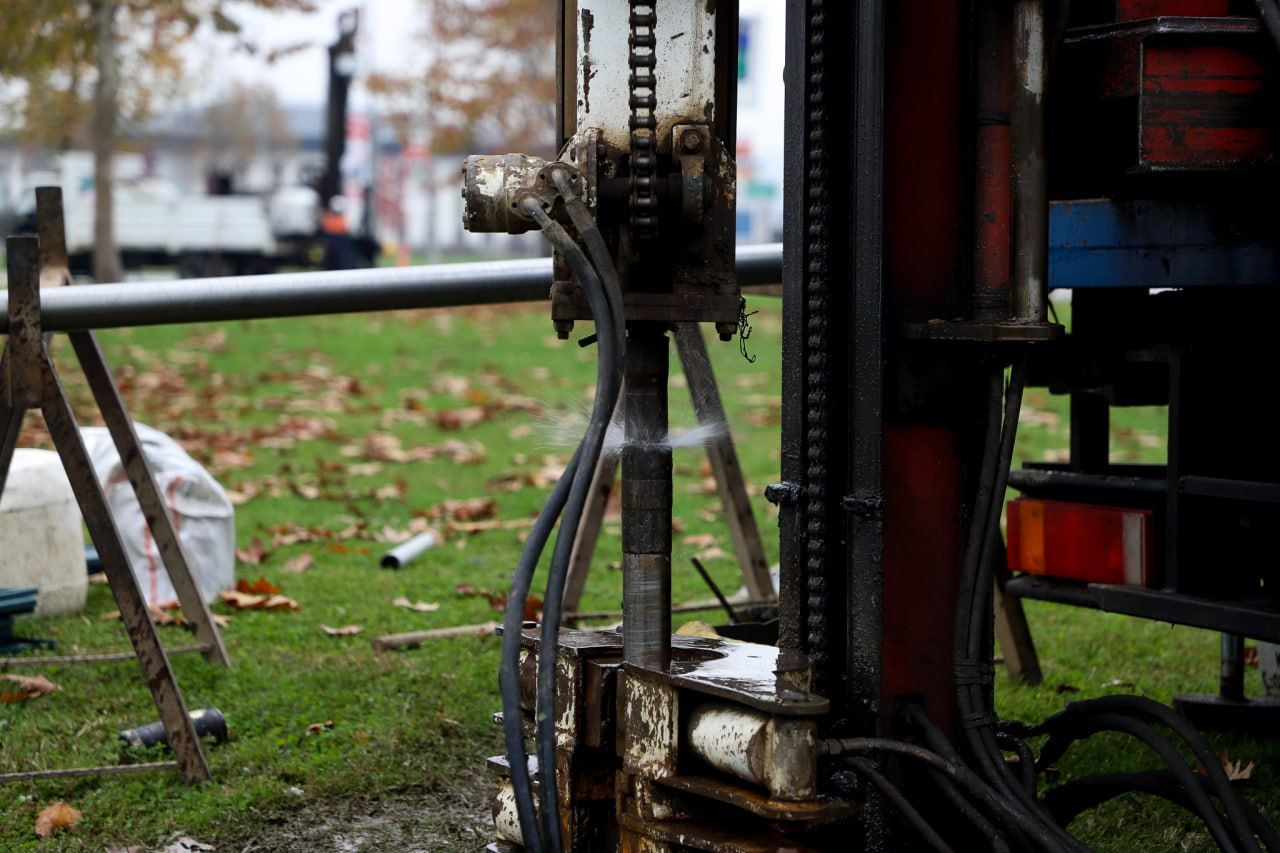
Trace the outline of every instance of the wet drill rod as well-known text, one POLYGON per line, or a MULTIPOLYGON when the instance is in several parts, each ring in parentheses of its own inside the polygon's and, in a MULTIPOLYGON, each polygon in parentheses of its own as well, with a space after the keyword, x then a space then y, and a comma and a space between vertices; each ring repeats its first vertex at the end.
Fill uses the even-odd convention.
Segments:
POLYGON ((623 643, 624 661, 650 669, 665 670, 670 662, 671 547, 672 537, 672 453, 668 435, 668 383, 669 343, 663 327, 651 324, 629 323, 624 391, 626 441, 622 455, 623 643))

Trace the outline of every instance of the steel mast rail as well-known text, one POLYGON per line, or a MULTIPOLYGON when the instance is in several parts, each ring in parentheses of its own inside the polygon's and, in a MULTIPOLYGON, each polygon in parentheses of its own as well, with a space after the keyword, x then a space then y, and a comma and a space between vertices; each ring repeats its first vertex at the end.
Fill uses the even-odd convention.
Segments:
MULTIPOLYGON (((48 289, 41 294, 43 330, 58 332, 125 327, 475 305, 547 300, 552 280, 552 266, 549 258, 375 269, 118 283, 48 289)), ((741 285, 772 284, 781 280, 781 243, 738 247, 735 264, 741 285)), ((8 291, 0 291, 0 333, 9 333, 8 291)))

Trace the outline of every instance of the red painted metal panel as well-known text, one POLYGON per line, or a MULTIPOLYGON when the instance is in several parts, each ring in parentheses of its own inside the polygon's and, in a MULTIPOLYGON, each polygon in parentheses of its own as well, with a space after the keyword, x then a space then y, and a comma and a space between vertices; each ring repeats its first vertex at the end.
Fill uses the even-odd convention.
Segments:
POLYGON ((1230 0, 1116 0, 1116 21, 1132 21, 1164 16, 1199 16, 1208 17, 1227 16, 1230 12, 1230 0))
POLYGON ((954 618, 962 538, 960 526, 959 459, 955 433, 946 427, 904 426, 886 428, 884 447, 885 482, 884 613, 882 654, 884 698, 890 712, 894 696, 921 695, 935 721, 949 721, 955 717, 952 675, 954 618))
MULTIPOLYGON (((886 34, 884 271, 886 316, 898 320, 953 316, 960 301, 962 253, 970 250, 969 235, 960 236, 966 180, 962 170, 972 164, 961 156, 971 147, 960 140, 961 38, 968 32, 961 22, 962 3, 933 0, 902 0, 886 4, 886 34)), ((882 710, 887 720, 898 696, 923 695, 933 718, 950 729, 955 716, 952 677, 954 608, 961 558, 960 458, 956 430, 950 426, 906 426, 886 424, 882 449, 885 496, 882 621, 882 710)))
POLYGON ((1259 58, 1246 50, 1221 45, 1150 42, 1144 46, 1141 78, 1139 150, 1140 165, 1155 168, 1229 167, 1254 164, 1271 158, 1275 142, 1276 104, 1267 91, 1269 70, 1259 58))

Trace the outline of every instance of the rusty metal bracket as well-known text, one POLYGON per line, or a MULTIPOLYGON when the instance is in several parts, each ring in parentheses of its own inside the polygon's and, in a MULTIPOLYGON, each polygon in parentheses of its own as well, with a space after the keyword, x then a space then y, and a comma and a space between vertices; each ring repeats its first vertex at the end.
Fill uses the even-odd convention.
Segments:
MULTIPOLYGON (((36 237, 11 237, 7 239, 8 286, 11 333, 0 358, 0 381, 5 385, 0 400, 0 489, 2 493, 25 411, 40 409, 64 466, 94 544, 102 556, 110 586, 183 777, 189 783, 210 779, 210 772, 167 657, 134 576, 69 403, 44 340, 40 317, 40 243, 36 237)), ((142 459, 139 445, 123 443, 115 428, 111 431, 127 467, 131 456, 142 459)), ((137 472, 144 472, 155 497, 159 495, 149 471, 135 462, 129 476, 138 490, 137 472)), ((99 383, 110 378, 98 353, 99 363, 82 358, 87 373, 100 366, 99 383)), ((109 422, 126 414, 121 404, 117 411, 103 411, 109 422)), ((162 527, 149 517, 158 542, 167 524, 162 527)), ((75 774, 82 771, 32 771, 37 774, 75 774)), ((146 511, 145 489, 139 489, 139 498, 146 511)), ((85 773, 100 772, 101 768, 84 768, 85 773)), ((221 648, 215 629, 212 637, 221 648)), ((168 521, 162 508, 158 515, 168 521)))

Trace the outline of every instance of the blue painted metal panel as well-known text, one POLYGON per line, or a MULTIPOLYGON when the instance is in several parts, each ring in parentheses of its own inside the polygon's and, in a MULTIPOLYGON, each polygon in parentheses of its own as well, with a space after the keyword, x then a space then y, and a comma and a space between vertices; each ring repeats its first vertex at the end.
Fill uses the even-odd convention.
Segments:
MULTIPOLYGON (((1201 204, 1155 200, 1122 201, 1094 200, 1052 202, 1050 209, 1050 234, 1049 284, 1051 288, 1137 287, 1144 288, 1173 288, 1224 285, 1280 285, 1280 252, 1272 237, 1268 242, 1242 231, 1239 215, 1201 204)), ((1252 234, 1259 233, 1255 223, 1245 223, 1252 234)))

